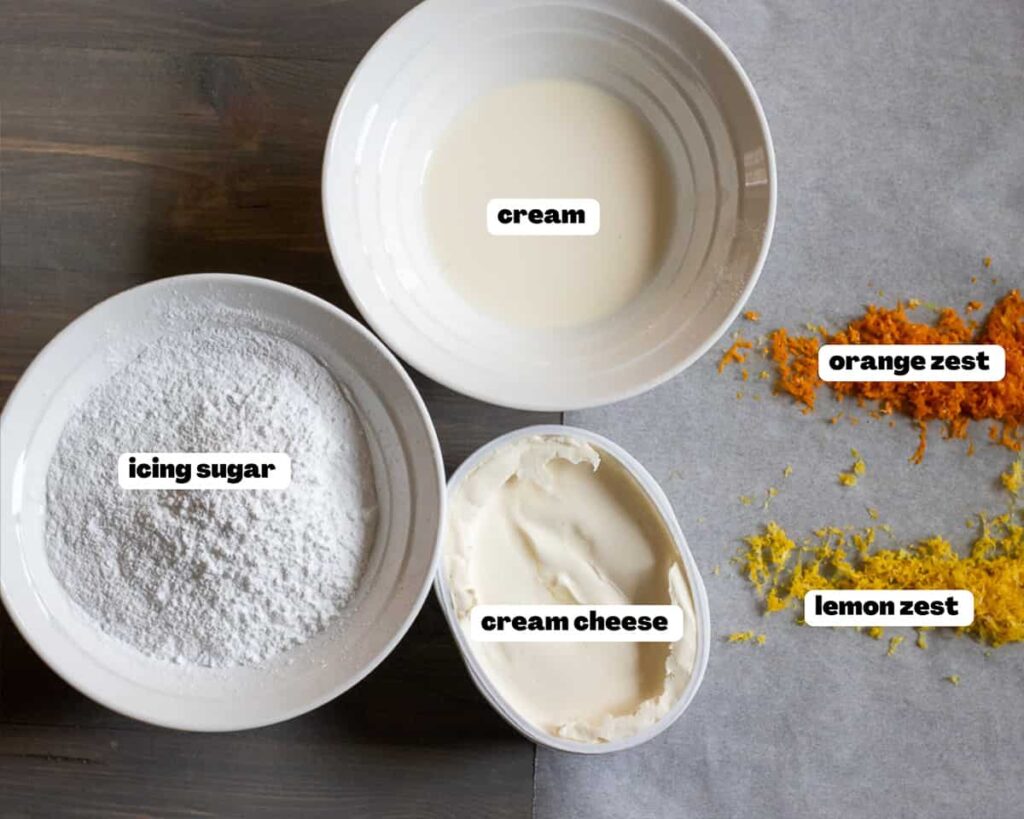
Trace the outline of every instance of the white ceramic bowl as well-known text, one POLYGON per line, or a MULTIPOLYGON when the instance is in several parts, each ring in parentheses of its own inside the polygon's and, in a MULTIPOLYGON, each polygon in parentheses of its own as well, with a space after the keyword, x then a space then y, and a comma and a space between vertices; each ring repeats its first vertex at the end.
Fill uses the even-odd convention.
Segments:
POLYGON ((698 631, 695 664, 689 684, 680 698, 663 718, 647 729, 625 739, 604 743, 584 743, 555 736, 530 723, 498 691, 475 656, 471 643, 456 615, 442 560, 437 572, 435 591, 474 683, 483 695, 506 721, 530 740, 557 750, 583 754, 602 754, 628 749, 648 741, 666 730, 679 719, 692 702, 703 680, 710 653, 710 609, 703 581, 670 502, 660 486, 642 464, 617 444, 602 436, 584 429, 561 425, 535 425, 510 432, 491 441, 474 452, 451 477, 448 483, 449 498, 473 470, 505 445, 533 435, 569 436, 590 444, 614 458, 629 472, 642 488, 664 521, 679 552, 692 596, 698 631))
POLYGON ((711 347, 737 315, 753 287, 765 259, 774 222, 776 189, 774 157, 766 119, 748 78, 721 40, 693 14, 674 0, 426 0, 390 28, 359 65, 338 105, 326 147, 322 191, 327 236, 343 281, 365 319, 395 352, 426 375, 456 390, 488 402, 525 409, 560 410, 599 405, 639 394, 680 372, 711 347), (676 196, 676 218, 661 269, 635 300, 608 319, 565 330, 514 329, 477 312, 450 287, 432 254, 425 228, 422 188, 424 173, 438 137, 471 100, 496 87, 543 77, 571 78, 595 84, 631 103, 648 122, 667 150, 676 196))
POLYGON ((60 333, 37 357, 17 385, 0 419, 0 596, 23 636, 50 667, 83 693, 114 710, 154 724, 190 730, 234 730, 269 724, 306 712, 347 690, 377 666, 398 642, 421 607, 436 568, 444 504, 444 477, 436 433, 417 391, 399 363, 372 335, 332 305, 293 287, 247 276, 201 274, 161 280, 123 292, 91 309, 60 333), (318 636, 259 667, 222 670, 187 669, 153 660, 109 637, 77 611, 50 570, 45 549, 45 488, 47 469, 65 423, 87 394, 113 371, 111 351, 136 349, 162 333, 196 326, 211 307, 245 311, 314 354, 348 389, 365 422, 373 458, 380 510, 377 538, 364 577, 345 614, 318 636))

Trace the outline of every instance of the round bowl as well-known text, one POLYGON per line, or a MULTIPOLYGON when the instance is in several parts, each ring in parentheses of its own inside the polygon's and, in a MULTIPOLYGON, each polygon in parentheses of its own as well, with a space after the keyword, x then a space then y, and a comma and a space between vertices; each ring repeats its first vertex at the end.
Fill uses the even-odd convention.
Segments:
POLYGON ((425 0, 388 30, 360 63, 338 104, 326 146, 322 190, 327 237, 342 279, 364 318, 395 352, 420 371, 455 390, 491 403, 529 410, 576 409, 604 404, 642 393, 680 372, 708 350, 737 316, 755 283, 767 253, 774 221, 777 182, 771 140, 761 106, 742 68, 720 39, 692 13, 674 0, 563 0, 552 4, 527 0, 425 0), (593 84, 631 104, 661 143, 670 167, 676 207, 661 267, 635 299, 611 316, 581 326, 559 329, 518 328, 481 314, 458 295, 435 260, 425 226, 422 183, 433 150, 444 131, 470 102, 497 87, 544 78, 570 79, 593 84))
POLYGON ((400 363, 369 333, 335 307, 296 288, 261 279, 227 274, 198 274, 161 280, 120 293, 86 312, 48 344, 20 379, 0 419, 0 597, 21 634, 54 671, 83 693, 111 709, 146 722, 181 729, 212 731, 250 728, 281 721, 313 709, 355 685, 390 653, 419 611, 436 570, 444 505, 444 478, 438 442, 426 408, 400 363), (152 659, 105 634, 76 608, 50 570, 45 546, 45 489, 48 466, 67 420, 92 389, 106 379, 129 354, 167 332, 186 331, 223 312, 288 338, 311 353, 344 385, 364 424, 372 456, 380 510, 377 534, 360 586, 342 615, 316 637, 257 666, 216 669, 184 667, 152 659))
POLYGON ((602 743, 585 743, 555 736, 534 725, 520 714, 499 692, 474 654, 470 639, 458 620, 442 561, 436 575, 435 592, 473 681, 482 694, 509 724, 533 742, 561 751, 583 754, 604 754, 632 748, 650 740, 667 730, 689 707, 702 683, 709 659, 711 634, 709 604, 703 581, 670 502, 661 487, 641 463, 616 443, 598 434, 576 427, 561 425, 535 425, 510 432, 489 442, 471 454, 448 481, 449 498, 472 471, 504 446, 526 437, 551 435, 568 436, 590 444, 618 461, 638 483, 662 518, 680 555, 692 597, 698 632, 695 663, 691 677, 683 694, 658 722, 644 730, 620 740, 602 743))

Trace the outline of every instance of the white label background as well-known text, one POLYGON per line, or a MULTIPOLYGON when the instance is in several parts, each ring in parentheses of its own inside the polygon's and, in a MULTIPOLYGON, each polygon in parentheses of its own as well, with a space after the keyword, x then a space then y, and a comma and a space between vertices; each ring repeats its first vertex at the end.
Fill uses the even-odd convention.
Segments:
POLYGON ((484 642, 652 642, 665 643, 678 641, 683 636, 683 619, 681 607, 673 605, 477 605, 470 612, 470 635, 473 640, 484 642), (626 631, 621 629, 614 631, 577 630, 574 621, 579 617, 589 618, 591 611, 604 618, 610 617, 665 617, 668 621, 666 631, 626 631), (517 631, 506 625, 502 631, 486 631, 481 625, 484 616, 568 617, 569 631, 517 631))
POLYGON ((974 598, 972 592, 965 590, 813 590, 807 592, 804 598, 804 621, 811 626, 881 627, 912 626, 968 626, 974 621, 974 598), (893 601, 896 613, 892 615, 819 615, 815 613, 815 600, 820 597, 823 603, 828 600, 839 601, 893 601), (926 615, 903 615, 899 614, 901 601, 943 601, 952 596, 958 603, 958 614, 926 615))
POLYGON ((488 234, 496 236, 592 236, 598 234, 600 227, 600 205, 596 199, 505 199, 497 198, 489 200, 486 209, 486 219, 488 234), (499 221, 498 214, 502 209, 510 209, 514 211, 520 209, 546 211, 550 209, 561 210, 583 210, 585 221, 581 223, 559 224, 535 224, 524 218, 517 224, 513 222, 506 224, 499 221))
POLYGON ((175 453, 131 452, 122 454, 118 460, 118 480, 121 488, 129 490, 250 490, 254 489, 273 490, 287 489, 291 480, 291 459, 286 453, 175 453), (224 478, 211 478, 201 479, 196 476, 196 466, 201 463, 212 464, 273 464, 276 469, 270 470, 267 478, 244 478, 237 483, 231 484, 224 478), (155 455, 162 464, 173 464, 186 463, 191 465, 191 478, 188 483, 179 483, 173 478, 129 478, 129 457, 135 457, 137 465, 150 464, 155 455))
POLYGON ((959 345, 955 344, 913 345, 909 344, 883 345, 869 345, 865 344, 845 345, 827 344, 818 349, 818 375, 823 381, 830 382, 994 382, 1002 380, 1005 375, 1005 349, 999 345, 959 345), (832 369, 828 360, 835 355, 844 357, 848 355, 877 357, 882 356, 900 356, 909 359, 916 355, 924 357, 926 366, 924 370, 910 370, 906 375, 898 375, 893 371, 863 370, 859 361, 850 369, 832 369), (982 351, 989 355, 989 369, 984 371, 978 370, 931 370, 931 358, 935 355, 975 356, 982 351))

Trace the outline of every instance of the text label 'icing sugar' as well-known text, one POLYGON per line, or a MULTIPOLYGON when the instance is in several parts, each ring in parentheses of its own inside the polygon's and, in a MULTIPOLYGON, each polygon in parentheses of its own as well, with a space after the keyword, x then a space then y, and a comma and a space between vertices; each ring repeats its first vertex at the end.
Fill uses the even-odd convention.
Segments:
POLYGON ((121 488, 131 490, 256 489, 275 490, 286 489, 291 481, 291 461, 286 453, 151 453, 123 453, 118 460, 118 480, 121 488))

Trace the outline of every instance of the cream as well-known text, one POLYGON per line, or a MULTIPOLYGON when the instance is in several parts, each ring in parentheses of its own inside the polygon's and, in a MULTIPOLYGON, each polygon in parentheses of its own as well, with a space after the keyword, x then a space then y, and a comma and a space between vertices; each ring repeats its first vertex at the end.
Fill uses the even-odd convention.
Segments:
POLYGON ((445 546, 445 570, 456 614, 468 640, 470 611, 478 604, 677 604, 684 613, 684 637, 676 643, 497 643, 468 641, 477 660, 496 690, 525 719, 550 734, 583 742, 606 742, 628 737, 659 721, 684 693, 696 663, 697 632, 693 601, 678 550, 661 515, 632 475, 615 458, 571 437, 532 436, 502 447, 467 476, 451 496, 445 546))
POLYGON ((655 275, 663 259, 675 213, 671 170, 664 149, 646 119, 627 102, 587 82, 541 79, 501 87, 470 103, 437 142, 427 166, 423 189, 423 207, 431 249, 447 282, 474 309, 509 325, 546 328, 580 326, 613 315, 635 299, 655 275), (486 215, 489 200, 496 199, 564 198, 597 200, 600 208, 600 230, 594 235, 552 236, 489 234, 486 215))

